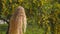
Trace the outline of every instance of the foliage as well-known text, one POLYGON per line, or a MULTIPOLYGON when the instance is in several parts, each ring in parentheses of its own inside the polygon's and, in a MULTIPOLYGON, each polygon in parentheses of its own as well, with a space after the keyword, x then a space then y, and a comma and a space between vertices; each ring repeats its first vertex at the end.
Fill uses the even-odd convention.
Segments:
POLYGON ((33 25, 31 26, 36 25, 40 28, 44 28, 43 29, 45 32, 45 34, 57 34, 57 32, 59 34, 60 31, 60 2, 59 4, 60 1, 58 0, 0 0, 0 16, 4 18, 9 19, 17 6, 23 6, 25 8, 26 14, 27 15, 28 25, 33 25), (58 32, 58 31, 59 31, 59 32, 58 32))

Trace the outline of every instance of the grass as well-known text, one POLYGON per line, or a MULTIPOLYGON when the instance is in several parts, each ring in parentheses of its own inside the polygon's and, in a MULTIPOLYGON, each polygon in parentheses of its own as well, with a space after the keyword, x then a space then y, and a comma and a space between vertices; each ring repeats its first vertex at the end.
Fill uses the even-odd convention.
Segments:
MULTIPOLYGON (((27 30, 25 34, 44 34, 44 32, 42 28, 38 28, 38 26, 36 25, 28 25, 27 28, 27 30)), ((6 34, 7 28, 8 25, 6 24, 1 25, 0 23, 0 34, 6 34)))
POLYGON ((6 24, 0 24, 0 34, 6 34, 7 28, 8 25, 6 24))
POLYGON ((31 25, 27 27, 27 29, 26 34, 44 34, 44 33, 43 29, 38 27, 37 25, 32 25, 34 26, 31 25))

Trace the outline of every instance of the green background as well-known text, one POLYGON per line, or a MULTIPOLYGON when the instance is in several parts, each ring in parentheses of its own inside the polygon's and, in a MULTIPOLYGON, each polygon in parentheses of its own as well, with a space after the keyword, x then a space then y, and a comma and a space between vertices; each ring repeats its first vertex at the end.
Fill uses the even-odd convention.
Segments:
MULTIPOLYGON (((60 34, 60 0, 0 0, 0 19, 3 18, 9 20, 12 14, 16 8, 16 7, 21 6, 25 8, 25 10, 27 17, 27 24, 28 22, 26 34, 60 34)), ((1 25, 0 23, 0 34, 6 34, 8 24, 7 26, 7 24, 3 24, 1 25)))

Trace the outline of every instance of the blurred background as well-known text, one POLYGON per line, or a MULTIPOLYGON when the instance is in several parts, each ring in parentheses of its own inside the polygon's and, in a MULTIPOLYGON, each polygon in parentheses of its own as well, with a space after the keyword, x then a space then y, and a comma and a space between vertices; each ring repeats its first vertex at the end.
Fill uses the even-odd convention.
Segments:
POLYGON ((28 25, 27 23, 27 29, 26 34, 60 34, 60 0, 0 0, 0 34, 6 34, 6 32, 8 28, 8 24, 6 23, 9 23, 9 20, 16 7, 21 6, 25 8, 25 10, 27 17, 27 21, 28 25))

